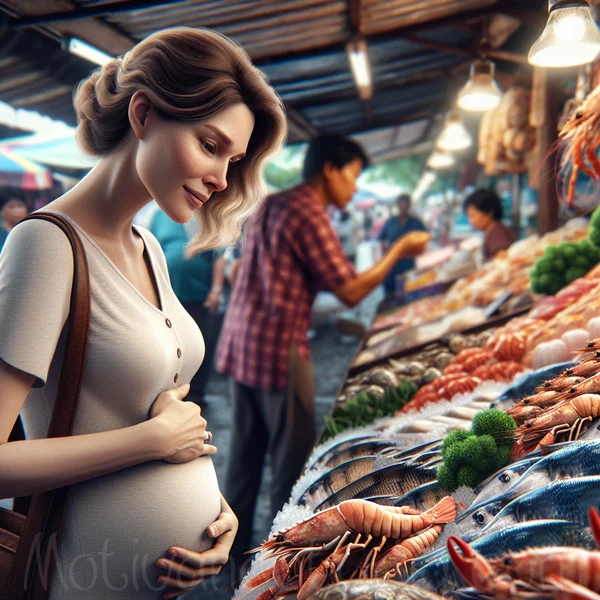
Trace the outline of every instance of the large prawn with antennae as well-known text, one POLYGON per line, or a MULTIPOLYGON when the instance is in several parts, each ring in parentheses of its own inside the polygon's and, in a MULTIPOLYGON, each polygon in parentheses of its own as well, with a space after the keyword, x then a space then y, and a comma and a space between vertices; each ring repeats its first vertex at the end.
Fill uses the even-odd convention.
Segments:
POLYGON ((600 144, 600 85, 590 93, 575 113, 564 126, 560 133, 560 137, 566 142, 566 150, 563 160, 565 162, 572 159, 572 169, 569 181, 567 197, 568 204, 572 207, 574 203, 576 182, 579 172, 582 171, 595 181, 600 177, 600 160, 596 154, 597 149, 600 144))

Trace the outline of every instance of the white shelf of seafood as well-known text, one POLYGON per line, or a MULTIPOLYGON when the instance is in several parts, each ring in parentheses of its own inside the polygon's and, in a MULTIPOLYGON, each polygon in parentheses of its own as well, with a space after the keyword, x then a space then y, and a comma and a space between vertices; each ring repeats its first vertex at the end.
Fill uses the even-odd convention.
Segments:
MULTIPOLYGON (((525 314, 463 333, 448 332, 416 350, 354 362, 325 428, 322 441, 314 451, 287 504, 274 521, 270 538, 263 544, 235 597, 247 600, 290 597, 305 600, 400 598, 600 598, 600 552, 594 550, 600 538, 600 399, 600 251, 590 248, 600 213, 594 213, 589 230, 578 222, 539 240, 526 240, 522 246, 480 273, 459 282, 443 297, 418 301, 429 308, 405 307, 385 316, 386 326, 404 327, 413 315, 419 324, 455 310, 488 304, 524 273, 528 279, 512 292, 532 291, 535 303, 525 314), (586 268, 578 257, 585 252, 586 268)), ((385 331, 378 316, 372 332, 385 331)))

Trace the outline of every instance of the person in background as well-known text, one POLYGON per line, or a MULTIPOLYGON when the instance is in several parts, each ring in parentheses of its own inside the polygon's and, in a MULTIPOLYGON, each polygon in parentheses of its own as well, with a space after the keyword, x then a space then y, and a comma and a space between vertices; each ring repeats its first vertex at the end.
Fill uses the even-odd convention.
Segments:
POLYGON ((422 252, 430 237, 425 233, 414 233, 394 243, 386 255, 370 269, 359 274, 345 256, 326 211, 328 205, 342 211, 356 192, 356 180, 369 161, 358 143, 342 136, 321 136, 310 142, 303 169, 304 183, 269 197, 262 211, 250 220, 234 288, 217 351, 217 370, 230 376, 233 402, 232 429, 225 485, 227 497, 239 519, 239 530, 231 553, 239 576, 244 570, 245 552, 250 549, 253 518, 265 457, 269 453, 272 468, 271 513, 272 519, 287 500, 315 442, 314 384, 307 333, 310 327, 311 308, 319 290, 330 290, 345 304, 354 306, 382 282, 388 272, 401 257, 422 252))
POLYGON ((343 209, 345 210, 340 211, 339 217, 335 227, 336 232, 338 236, 344 252, 349 261, 354 264, 355 262, 357 246, 359 241, 359 233, 357 224, 349 210, 343 209))
POLYGON ((23 219, 28 215, 28 208, 23 200, 13 193, 9 193, 0 195, 0 203, 2 207, 1 213, 2 222, 0 228, 0 249, 1 251, 10 231, 23 219))
POLYGON ((482 250, 484 260, 489 260, 495 257, 499 252, 507 250, 517 238, 514 234, 501 220, 503 216, 503 209, 501 200, 497 194, 492 191, 484 189, 478 189, 466 198, 463 207, 471 225, 475 229, 484 232, 484 238, 482 250))
MULTIPOLYGON (((378 239, 382 244, 384 252, 399 239, 411 232, 425 232, 426 228, 422 221, 418 218, 410 214, 411 202, 411 197, 406 194, 401 194, 397 199, 398 216, 392 216, 385 223, 378 235, 378 239)), ((395 294, 396 289, 396 278, 415 267, 415 259, 411 256, 407 256, 400 259, 394 266, 384 281, 384 288, 386 296, 395 294)))
POLYGON ((190 383, 190 392, 188 398, 201 406, 205 406, 205 389, 213 369, 213 359, 223 318, 218 312, 222 297, 225 277, 225 260, 221 253, 210 251, 201 253, 189 259, 185 257, 185 248, 194 236, 193 226, 173 222, 162 210, 156 210, 149 228, 159 242, 165 254, 171 285, 178 299, 197 324, 204 338, 205 348, 204 359, 200 368, 190 383))

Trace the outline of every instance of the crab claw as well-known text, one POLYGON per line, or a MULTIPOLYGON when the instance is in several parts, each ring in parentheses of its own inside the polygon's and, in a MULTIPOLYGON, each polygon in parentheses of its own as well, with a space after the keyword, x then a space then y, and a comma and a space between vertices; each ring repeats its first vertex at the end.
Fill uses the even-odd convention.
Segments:
POLYGON ((600 600, 600 596, 591 590, 570 580, 555 574, 551 574, 546 579, 557 591, 553 593, 556 600, 600 600))
POLYGON ((459 573, 468 584, 473 586, 482 591, 487 591, 489 581, 495 577, 495 573, 487 560, 475 551, 465 542, 461 539, 455 536, 450 536, 447 543, 448 551, 453 564, 459 573), (455 543, 462 552, 462 556, 454 546, 455 543))
POLYGON ((593 507, 591 507, 589 513, 589 519, 590 525, 595 542, 597 547, 600 548, 600 516, 597 510, 593 507))

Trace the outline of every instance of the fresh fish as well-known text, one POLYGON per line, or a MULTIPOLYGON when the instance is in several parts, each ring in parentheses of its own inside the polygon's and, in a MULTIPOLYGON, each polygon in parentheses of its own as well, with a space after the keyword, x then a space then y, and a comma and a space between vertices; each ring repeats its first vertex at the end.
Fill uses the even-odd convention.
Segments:
POLYGON ((441 451, 443 440, 439 439, 421 444, 407 449, 399 449, 391 448, 382 452, 383 455, 388 456, 397 464, 406 459, 417 459, 421 456, 429 452, 441 451))
POLYGON ((323 501, 316 508, 316 512, 336 505, 343 501, 353 499, 364 499, 372 496, 391 495, 402 495, 418 486, 436 479, 437 475, 437 467, 427 468, 419 466, 409 466, 392 464, 364 476, 349 484, 323 501))
POLYGON ((393 506, 409 506, 415 509, 423 511, 423 512, 436 505, 441 499, 447 495, 447 491, 440 488, 439 484, 436 480, 417 487, 397 499, 393 506))
POLYGON ((298 505, 305 505, 314 506, 325 499, 332 494, 338 491, 354 481, 374 471, 377 458, 376 456, 361 456, 347 461, 335 467, 322 475, 307 488, 298 501, 298 505))
MULTIPOLYGON (((485 536, 472 543, 472 548, 487 558, 496 557, 508 551, 520 551, 530 547, 567 546, 576 546, 590 549, 594 548, 593 540, 588 528, 584 528, 578 523, 573 523, 562 520, 543 520, 531 522, 522 523, 485 536)), ((443 595, 447 595, 459 588, 464 587, 464 583, 446 553, 444 557, 434 560, 414 573, 406 582, 443 595)))
POLYGON ((385 450, 397 448, 393 442, 382 440, 368 440, 353 445, 333 454, 328 453, 326 457, 318 461, 313 468, 328 468, 332 469, 337 466, 349 460, 363 456, 375 456, 385 450))
MULTIPOLYGON (((526 493, 555 481, 580 477, 600 475, 600 440, 571 442, 567 447, 541 458, 524 472, 518 480, 505 491, 502 495, 492 499, 493 502, 499 498, 510 501, 526 493)), ((481 508, 485 507, 488 501, 485 500, 481 503, 474 503, 467 513, 461 514, 457 520, 461 520, 481 508)))
POLYGON ((575 366, 578 363, 568 362, 549 366, 527 374, 521 378, 514 384, 507 389, 490 407, 505 410, 518 402, 523 398, 532 394, 536 388, 545 381, 555 378, 562 374, 567 368, 575 366))
POLYGON ((537 456, 532 458, 528 458, 504 467, 492 475, 473 490, 476 495, 473 505, 478 505, 485 501, 503 493, 520 478, 527 469, 538 461, 541 457, 537 456))
POLYGON ((351 438, 347 438, 332 445, 332 446, 321 448, 317 448, 306 468, 307 470, 315 468, 316 464, 320 462, 325 461, 331 456, 340 452, 358 443, 366 442, 367 440, 376 441, 380 439, 372 434, 363 434, 357 435, 351 438))
POLYGON ((513 525, 520 522, 553 518, 566 520, 579 523, 583 526, 587 525, 589 518, 589 508, 600 506, 600 477, 592 476, 554 482, 517 498, 504 507, 483 530, 482 534, 488 534, 513 525))

